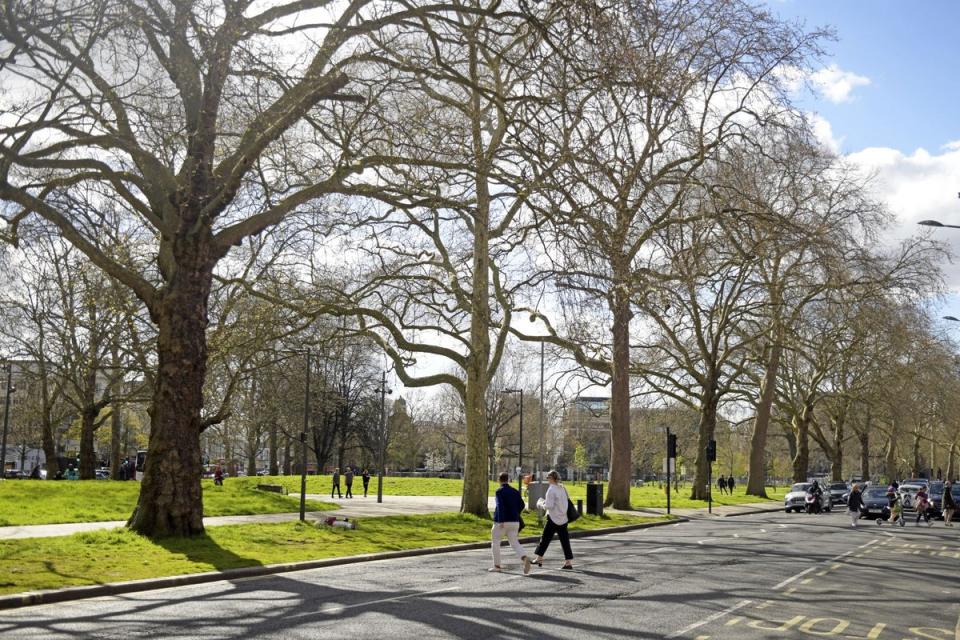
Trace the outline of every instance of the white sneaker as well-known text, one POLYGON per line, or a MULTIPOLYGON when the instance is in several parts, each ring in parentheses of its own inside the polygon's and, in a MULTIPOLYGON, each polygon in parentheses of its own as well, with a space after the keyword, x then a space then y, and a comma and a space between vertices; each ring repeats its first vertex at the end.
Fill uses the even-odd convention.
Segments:
POLYGON ((531 571, 532 563, 529 557, 524 557, 523 562, 523 571, 524 575, 528 575, 531 571))
POLYGON ((501 567, 497 566, 493 566, 488 569, 488 572, 500 572, 502 571, 501 567))

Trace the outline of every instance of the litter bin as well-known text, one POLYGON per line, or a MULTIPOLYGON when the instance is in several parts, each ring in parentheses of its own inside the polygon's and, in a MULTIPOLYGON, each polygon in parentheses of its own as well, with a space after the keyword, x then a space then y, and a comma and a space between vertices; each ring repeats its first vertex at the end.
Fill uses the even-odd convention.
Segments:
POLYGON ((587 495, 587 511, 588 515, 603 516, 603 483, 588 483, 586 487, 587 495))

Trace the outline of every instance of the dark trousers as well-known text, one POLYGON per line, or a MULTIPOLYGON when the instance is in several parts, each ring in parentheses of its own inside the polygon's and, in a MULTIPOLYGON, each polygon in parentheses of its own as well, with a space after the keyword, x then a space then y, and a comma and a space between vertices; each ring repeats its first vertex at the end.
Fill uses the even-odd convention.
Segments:
POLYGON ((368 489, 369 485, 369 481, 364 481, 363 483, 364 497, 367 497, 368 489))
POLYGON ((567 524, 557 525, 547 515, 547 521, 538 545, 535 551, 536 556, 543 557, 555 534, 559 537, 563 552, 566 560, 572 560, 573 556, 570 541, 567 524))
POLYGON ((924 519, 925 522, 929 522, 930 520, 929 510, 919 511, 918 509, 916 519, 916 524, 919 524, 920 520, 924 519))
POLYGON ((351 498, 353 497, 352 492, 352 483, 347 483, 346 486, 346 494, 345 494, 347 498, 351 498))
POLYGON ((335 497, 334 496, 334 492, 336 492, 338 498, 342 497, 340 489, 340 484, 338 483, 334 483, 331 492, 331 498, 335 497))

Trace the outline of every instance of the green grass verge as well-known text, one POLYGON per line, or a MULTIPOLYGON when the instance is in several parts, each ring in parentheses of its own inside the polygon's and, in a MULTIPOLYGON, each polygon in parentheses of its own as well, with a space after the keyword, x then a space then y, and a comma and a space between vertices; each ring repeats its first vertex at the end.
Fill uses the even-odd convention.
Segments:
MULTIPOLYGON (((463 481, 454 479, 385 477, 384 482, 384 495, 423 496, 461 496, 463 481)), ((634 508, 647 508, 666 507, 666 492, 653 483, 642 487, 631 487, 631 502, 634 508)), ((745 495, 745 486, 738 486, 732 495, 714 493, 714 505, 732 505, 761 502, 759 498, 745 495)), ((301 478, 289 476, 260 478, 238 478, 236 482, 253 484, 260 482, 285 485, 290 492, 299 492, 301 478)), ((671 495, 671 507, 688 508, 706 507, 708 502, 690 500, 690 486, 686 485, 671 495)), ((307 492, 313 494, 328 495, 331 487, 331 478, 327 476, 308 476, 307 481, 307 492)), ((572 499, 585 499, 586 483, 566 483, 572 499)), ((768 497, 772 500, 782 500, 788 488, 784 486, 773 489, 768 488, 768 497)), ((371 493, 376 494, 376 478, 371 478, 371 493)), ((490 481, 490 496, 497 489, 498 483, 490 481)), ((362 496, 362 484, 358 478, 354 486, 354 494, 359 487, 362 496)))
MULTIPOLYGON (((127 519, 135 506, 139 491, 139 483, 130 481, 59 481, 18 480, 0 482, 0 526, 85 522, 123 520, 127 519)), ((239 482, 229 478, 223 486, 218 487, 208 480, 203 480, 204 516, 245 515, 299 511, 299 498, 255 490, 253 484, 239 482)), ((307 509, 312 511, 336 508, 333 504, 308 500, 307 509)))
MULTIPOLYGON (((458 513, 364 519, 355 531, 296 522, 209 527, 204 535, 186 539, 148 539, 124 529, 76 534, 71 536, 0 541, 0 594, 132 580, 253 566, 489 540, 491 521, 458 513)), ((575 530, 594 529, 658 521, 662 519, 614 515, 600 518, 584 516, 570 527, 575 530)), ((523 535, 539 535, 535 517, 530 515, 523 535)))

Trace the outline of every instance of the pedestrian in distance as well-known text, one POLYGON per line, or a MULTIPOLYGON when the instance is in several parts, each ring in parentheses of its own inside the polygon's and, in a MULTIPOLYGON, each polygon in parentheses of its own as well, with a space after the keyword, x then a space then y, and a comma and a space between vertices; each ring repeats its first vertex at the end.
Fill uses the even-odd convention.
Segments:
MULTIPOLYGON (((889 513, 887 521, 891 524, 898 524, 902 527, 906 525, 903 516, 903 510, 902 503, 899 497, 898 488, 898 484, 894 481, 887 489, 886 495, 888 502, 888 511, 889 513)), ((883 519, 879 517, 876 521, 878 526, 882 524, 883 519)))
POLYGON ((568 493, 561 483, 559 475, 554 469, 547 473, 548 487, 544 498, 539 499, 537 507, 547 512, 547 519, 540 540, 535 552, 536 559, 532 562, 542 567, 542 559, 555 534, 559 539, 563 550, 565 561, 561 568, 565 570, 572 570, 573 553, 571 548, 568 530, 568 508, 570 503, 568 493))
POLYGON ((726 478, 721 474, 717 480, 717 484, 718 490, 721 495, 724 494, 727 486, 726 478))
POLYGON ((952 484, 949 480, 944 483, 944 492, 942 502, 942 507, 945 525, 946 526, 952 526, 952 519, 956 509, 956 501, 952 493, 952 484))
POLYGON ((335 469, 332 475, 332 481, 331 498, 335 497, 334 496, 334 492, 336 493, 338 498, 342 498, 340 486, 340 473, 339 468, 335 468, 335 469))
POLYGON ((849 495, 848 502, 848 513, 851 520, 851 526, 856 529, 861 515, 861 508, 863 505, 862 495, 860 489, 859 484, 854 484, 849 495))
POLYGON ((354 474, 352 468, 348 466, 344 475, 344 479, 345 483, 346 491, 345 497, 351 499, 353 498, 352 491, 352 486, 354 478, 354 474))
POLYGON ((930 504, 926 486, 923 486, 917 493, 915 497, 915 506, 917 515, 915 525, 919 526, 921 519, 924 519, 928 527, 932 526, 932 522, 930 518, 929 510, 930 504))
POLYGON ((731 496, 733 494, 735 486, 735 480, 732 474, 731 474, 727 480, 727 486, 728 492, 731 496))
POLYGON ((495 572, 501 572, 501 545, 502 539, 505 535, 511 547, 523 565, 524 575, 529 574, 532 563, 519 541, 519 533, 522 523, 522 514, 525 504, 519 491, 510 485, 508 473, 500 473, 499 478, 500 485, 495 494, 495 509, 493 517, 492 537, 491 546, 493 558, 493 566, 488 571, 495 572))
POLYGON ((217 486, 223 486, 223 470, 222 465, 218 464, 215 468, 214 473, 214 484, 217 486))
POLYGON ((370 472, 365 468, 362 474, 362 478, 364 497, 367 497, 370 480, 370 472))

